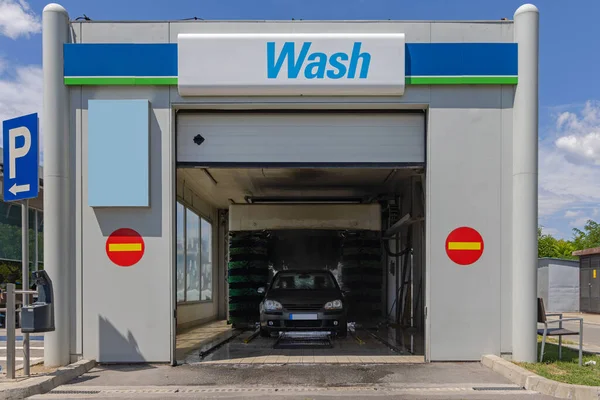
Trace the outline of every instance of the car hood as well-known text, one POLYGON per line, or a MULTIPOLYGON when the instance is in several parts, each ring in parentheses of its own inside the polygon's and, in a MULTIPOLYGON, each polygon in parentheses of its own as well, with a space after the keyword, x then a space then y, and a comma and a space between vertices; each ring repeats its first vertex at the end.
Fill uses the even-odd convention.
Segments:
POLYGON ((342 294, 337 290, 272 290, 267 294, 266 298, 270 300, 275 300, 283 304, 291 304, 299 305, 306 304, 317 304, 322 302, 323 306, 326 302, 338 299, 342 300, 342 294))

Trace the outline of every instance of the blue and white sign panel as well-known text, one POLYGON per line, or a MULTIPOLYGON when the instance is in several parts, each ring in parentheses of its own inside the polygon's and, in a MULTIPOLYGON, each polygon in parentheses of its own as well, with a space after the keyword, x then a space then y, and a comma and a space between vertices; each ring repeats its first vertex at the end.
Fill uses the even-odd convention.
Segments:
POLYGON ((3 195, 4 201, 17 201, 37 197, 39 190, 39 129, 38 114, 34 113, 9 120, 3 121, 3 195))
POLYGON ((214 95, 362 95, 403 95, 405 86, 405 35, 401 33, 379 33, 345 34, 337 33, 317 34, 292 33, 288 34, 178 34, 178 93, 183 96, 214 95))

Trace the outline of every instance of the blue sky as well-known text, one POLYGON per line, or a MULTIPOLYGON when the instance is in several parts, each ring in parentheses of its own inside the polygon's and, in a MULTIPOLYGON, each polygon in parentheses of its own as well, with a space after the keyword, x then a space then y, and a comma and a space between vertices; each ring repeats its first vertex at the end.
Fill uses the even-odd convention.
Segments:
MULTIPOLYGON (((536 4, 540 10, 540 170, 539 207, 540 223, 546 231, 560 237, 570 237, 572 227, 582 227, 588 218, 600 220, 600 81, 596 72, 600 63, 600 52, 589 50, 598 49, 600 4, 599 0, 539 0, 536 4)), ((511 0, 425 0, 415 1, 393 0, 193 0, 105 0, 99 1, 65 0, 61 2, 73 19, 85 14, 95 20, 174 20, 195 17, 206 19, 306 19, 478 20, 512 19, 514 12, 523 2, 511 0)), ((33 0, 0 0, 0 119, 4 120, 25 113, 41 111, 41 53, 40 14, 47 1, 33 0)))

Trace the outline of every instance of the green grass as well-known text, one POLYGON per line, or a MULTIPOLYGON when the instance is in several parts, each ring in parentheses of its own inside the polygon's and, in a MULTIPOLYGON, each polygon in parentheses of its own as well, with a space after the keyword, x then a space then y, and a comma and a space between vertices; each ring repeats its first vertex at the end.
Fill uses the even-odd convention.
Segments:
MULTIPOLYGON (((575 345, 579 346, 579 343, 575 341, 569 340, 563 338, 562 340, 562 344, 575 345)), ((558 344, 559 340, 553 337, 547 337, 546 341, 547 345, 549 343, 558 344)), ((538 339, 538 343, 541 343, 541 335, 538 339)))
MULTIPOLYGON (((562 352, 562 361, 558 361, 558 345, 547 341, 545 346, 544 359, 542 363, 517 363, 518 365, 546 378, 565 383, 592 386, 600 386, 600 356, 583 353, 583 363, 593 360, 597 363, 595 366, 578 366, 578 351, 573 350, 563 347, 562 352)), ((541 350, 541 337, 538 337, 538 358, 541 350)))

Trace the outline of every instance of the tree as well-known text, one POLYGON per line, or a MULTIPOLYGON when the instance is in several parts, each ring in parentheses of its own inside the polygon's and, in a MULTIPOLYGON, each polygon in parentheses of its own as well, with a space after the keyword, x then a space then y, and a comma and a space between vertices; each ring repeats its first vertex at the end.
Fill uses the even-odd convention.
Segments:
POLYGON ((569 259, 575 259, 578 257, 571 255, 574 251, 597 247, 600 247, 600 223, 596 222, 592 220, 588 220, 582 230, 577 228, 573 229, 573 240, 557 239, 550 235, 543 233, 542 227, 538 227, 538 257, 558 258, 569 259))
POLYGON ((538 258, 550 258, 573 259, 578 258, 571 254, 577 249, 575 243, 572 241, 561 239, 556 239, 551 235, 543 233, 542 227, 538 227, 538 258))
POLYGON ((561 240, 557 240, 553 247, 553 258, 572 259, 577 259, 577 257, 571 254, 576 250, 572 242, 563 239, 559 239, 561 240))
POLYGON ((551 258, 555 257, 555 248, 557 244, 557 240, 552 236, 547 234, 543 234, 542 227, 538 227, 538 258, 551 258))
POLYGON ((573 232, 573 244, 576 250, 580 250, 597 247, 600 247, 600 224, 592 220, 588 220, 584 226, 583 231, 574 227, 573 232))

